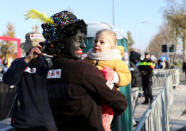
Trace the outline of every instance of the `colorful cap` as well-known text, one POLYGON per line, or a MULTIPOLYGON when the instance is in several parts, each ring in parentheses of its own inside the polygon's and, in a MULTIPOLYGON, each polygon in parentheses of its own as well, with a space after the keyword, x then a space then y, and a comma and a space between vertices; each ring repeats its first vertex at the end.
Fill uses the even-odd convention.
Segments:
POLYGON ((53 23, 45 23, 41 25, 43 29, 43 35, 46 40, 49 41, 57 40, 62 29, 66 26, 72 24, 76 22, 81 21, 81 19, 77 19, 77 17, 72 13, 68 11, 62 11, 60 12, 55 14, 50 17, 53 21, 53 23))

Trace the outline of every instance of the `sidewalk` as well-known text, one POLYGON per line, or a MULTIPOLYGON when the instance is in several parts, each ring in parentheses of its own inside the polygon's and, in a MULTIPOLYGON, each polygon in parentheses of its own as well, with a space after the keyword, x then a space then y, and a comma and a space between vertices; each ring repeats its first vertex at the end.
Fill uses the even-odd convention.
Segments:
MULTIPOLYGON (((181 80, 180 85, 175 88, 174 91, 174 102, 172 110, 170 116, 170 131, 186 131, 186 81, 181 80)), ((148 109, 149 105, 144 105, 140 104, 144 101, 144 97, 139 97, 138 102, 138 106, 137 104, 136 109, 134 115, 134 119, 138 121, 140 121, 140 119, 143 115, 146 110, 148 109)), ((135 126, 134 129, 135 131, 135 126)))
POLYGON ((180 129, 184 127, 186 127, 186 81, 183 86, 183 83, 180 84, 182 85, 177 86, 174 93, 174 103, 170 118, 170 131, 182 131, 186 131, 186 128, 185 128, 182 130, 180 129))

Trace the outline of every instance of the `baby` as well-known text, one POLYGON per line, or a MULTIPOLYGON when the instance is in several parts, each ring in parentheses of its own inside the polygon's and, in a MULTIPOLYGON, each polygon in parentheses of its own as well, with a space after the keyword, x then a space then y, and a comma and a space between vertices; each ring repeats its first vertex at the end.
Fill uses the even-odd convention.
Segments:
MULTIPOLYGON (((110 30, 104 29, 105 30, 101 30, 96 33, 95 42, 95 43, 92 49, 91 49, 87 52, 87 56, 86 60, 97 66, 98 69, 104 74, 108 84, 111 89, 113 88, 113 84, 119 86, 117 87, 124 86, 125 86, 129 84, 131 80, 131 75, 127 65, 122 59, 122 58, 124 55, 124 48, 121 46, 117 46, 117 40, 116 33, 110 30)), ((106 103, 102 103, 102 121, 105 131, 111 131, 111 128, 110 128, 114 113, 114 112, 106 103)))

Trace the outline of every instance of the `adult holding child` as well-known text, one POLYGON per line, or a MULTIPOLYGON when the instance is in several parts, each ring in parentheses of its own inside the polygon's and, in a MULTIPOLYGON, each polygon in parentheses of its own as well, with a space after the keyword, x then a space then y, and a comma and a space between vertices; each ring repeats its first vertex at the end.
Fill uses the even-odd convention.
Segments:
POLYGON ((46 40, 42 45, 44 45, 44 52, 50 55, 53 55, 53 67, 49 70, 47 78, 48 80, 48 90, 50 106, 54 117, 55 122, 59 131, 72 131, 76 130, 87 131, 104 131, 101 118, 102 120, 101 102, 102 100, 110 106, 113 110, 115 114, 119 115, 125 110, 127 106, 127 102, 125 96, 115 90, 111 90, 109 87, 113 86, 106 81, 103 75, 95 66, 88 62, 81 60, 83 50, 86 46, 84 42, 85 36, 87 32, 87 27, 85 23, 82 19, 78 19, 74 14, 68 11, 62 11, 55 14, 50 17, 48 22, 42 24, 43 34, 46 40))

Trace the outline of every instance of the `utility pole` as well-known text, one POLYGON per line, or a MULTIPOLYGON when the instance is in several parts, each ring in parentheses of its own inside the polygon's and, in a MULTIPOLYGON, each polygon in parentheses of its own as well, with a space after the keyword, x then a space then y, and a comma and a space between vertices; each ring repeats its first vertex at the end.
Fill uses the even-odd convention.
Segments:
POLYGON ((115 25, 115 11, 114 4, 114 0, 112 0, 112 4, 113 8, 112 6, 113 11, 112 9, 113 17, 113 25, 115 25))
POLYGON ((183 40, 182 38, 183 46, 183 62, 186 62, 186 28, 183 32, 183 40))

